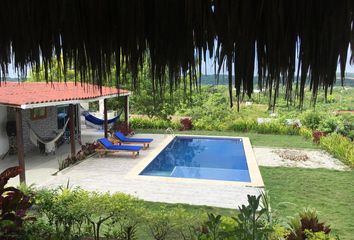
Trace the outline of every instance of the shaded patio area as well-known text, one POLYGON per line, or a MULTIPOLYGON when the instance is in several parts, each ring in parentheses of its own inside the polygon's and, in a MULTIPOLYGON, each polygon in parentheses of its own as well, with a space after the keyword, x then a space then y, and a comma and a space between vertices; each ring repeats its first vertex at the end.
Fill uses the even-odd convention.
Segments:
MULTIPOLYGON (((55 176, 52 175, 59 171, 59 163, 69 156, 71 147, 70 143, 64 143, 59 147, 58 147, 55 154, 49 154, 47 155, 43 154, 38 151, 31 151, 25 155, 26 163, 26 185, 33 185, 37 186, 49 180, 55 176)), ((93 129, 88 129, 83 131, 81 136, 83 144, 87 143, 91 143, 98 139, 99 137, 103 137, 104 132, 93 129)), ((0 160, 0 169, 5 169, 9 167, 16 166, 18 165, 18 159, 17 155, 7 155, 4 159, 0 160)), ((9 184, 14 185, 19 185, 19 178, 18 178, 10 179, 9 184)), ((76 149, 80 149, 80 145, 76 142, 76 149)))

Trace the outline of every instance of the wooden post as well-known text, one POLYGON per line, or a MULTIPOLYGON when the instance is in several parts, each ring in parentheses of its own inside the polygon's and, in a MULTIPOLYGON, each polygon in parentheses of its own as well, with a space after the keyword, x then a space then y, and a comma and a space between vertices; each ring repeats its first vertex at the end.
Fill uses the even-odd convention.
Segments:
POLYGON ((104 134, 105 138, 108 138, 108 124, 107 109, 107 99, 104 99, 104 105, 103 103, 104 107, 104 134))
POLYGON ((17 151, 19 163, 19 165, 22 169, 22 172, 19 177, 20 177, 20 183, 24 183, 26 182, 25 175, 25 169, 24 152, 23 137, 22 118, 22 109, 18 108, 16 108, 16 131, 17 151))
POLYGON ((129 124, 129 97, 128 95, 124 97, 124 111, 125 119, 124 119, 127 124, 129 124))
POLYGON ((75 105, 71 104, 69 106, 69 115, 70 121, 69 119, 70 135, 71 152, 71 156, 74 157, 76 154, 75 137, 75 120, 74 122, 75 114, 75 105))

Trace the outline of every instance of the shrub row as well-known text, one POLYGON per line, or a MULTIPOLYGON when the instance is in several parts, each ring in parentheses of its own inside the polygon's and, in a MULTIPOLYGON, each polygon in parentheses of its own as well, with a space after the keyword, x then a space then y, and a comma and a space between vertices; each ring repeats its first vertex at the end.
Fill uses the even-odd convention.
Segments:
POLYGON ((317 213, 313 210, 305 210, 291 220, 292 225, 288 227, 280 225, 270 210, 268 194, 263 194, 259 196, 248 196, 248 205, 242 205, 232 218, 199 211, 187 211, 181 206, 168 207, 163 205, 158 208, 151 209, 146 207, 143 201, 121 193, 111 194, 102 194, 76 189, 60 188, 55 190, 44 189, 37 191, 30 189, 25 191, 32 192, 34 199, 34 204, 30 214, 35 215, 37 220, 27 221, 25 225, 25 232, 20 238, 24 240, 59 239, 71 240, 76 239, 115 239, 119 240, 128 239, 145 239, 149 238, 157 240, 174 239, 206 240, 251 239, 277 240, 282 239, 286 240, 299 239, 303 236, 324 236, 326 240, 332 239, 329 235, 331 229, 323 223, 318 221, 317 213))
POLYGON ((321 138, 320 141, 320 146, 335 157, 339 159, 349 166, 354 168, 354 142, 350 140, 350 139, 339 134, 333 133, 331 134, 321 138))
POLYGON ((143 118, 131 118, 129 122, 132 128, 135 129, 165 129, 170 128, 178 130, 182 127, 180 123, 177 123, 172 121, 154 118, 153 119, 143 118))
MULTIPOLYGON (((207 121, 204 119, 193 121, 193 129, 197 130, 224 131, 247 132, 255 132, 263 134, 272 134, 295 135, 299 135, 300 128, 293 126, 288 126, 280 121, 276 121, 268 123, 259 124, 255 121, 249 120, 239 120, 231 122, 220 122, 216 121, 212 122, 207 121)), ((130 120, 131 127, 134 129, 164 129, 171 128, 176 130, 180 130, 183 126, 179 123, 171 121, 158 119, 152 119, 134 118, 130 120)))

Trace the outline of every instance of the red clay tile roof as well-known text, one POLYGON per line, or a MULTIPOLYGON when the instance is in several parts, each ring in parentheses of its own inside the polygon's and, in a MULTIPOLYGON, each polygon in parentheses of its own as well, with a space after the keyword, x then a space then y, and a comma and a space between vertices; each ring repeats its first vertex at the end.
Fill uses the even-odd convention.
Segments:
POLYGON ((129 94, 129 91, 121 89, 106 87, 102 87, 102 93, 97 86, 90 84, 83 84, 77 83, 76 86, 73 82, 49 83, 21 83, 7 82, 5 83, 1 83, 0 90, 0 105, 8 105, 20 107, 22 105, 67 101, 86 100, 107 96, 117 96, 118 94, 123 95, 129 94))

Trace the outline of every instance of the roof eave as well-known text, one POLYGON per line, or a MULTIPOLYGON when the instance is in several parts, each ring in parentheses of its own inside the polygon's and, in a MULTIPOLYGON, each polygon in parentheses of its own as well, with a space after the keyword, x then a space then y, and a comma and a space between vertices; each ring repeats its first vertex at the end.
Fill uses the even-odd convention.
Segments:
POLYGON ((101 96, 93 98, 81 99, 74 100, 60 101, 45 102, 41 103, 25 104, 20 105, 6 104, 1 104, 0 102, 0 105, 5 106, 16 108, 26 109, 30 109, 44 107, 56 106, 60 105, 75 104, 85 103, 90 102, 117 97, 127 96, 131 95, 131 92, 125 92, 127 93, 123 93, 101 96))

